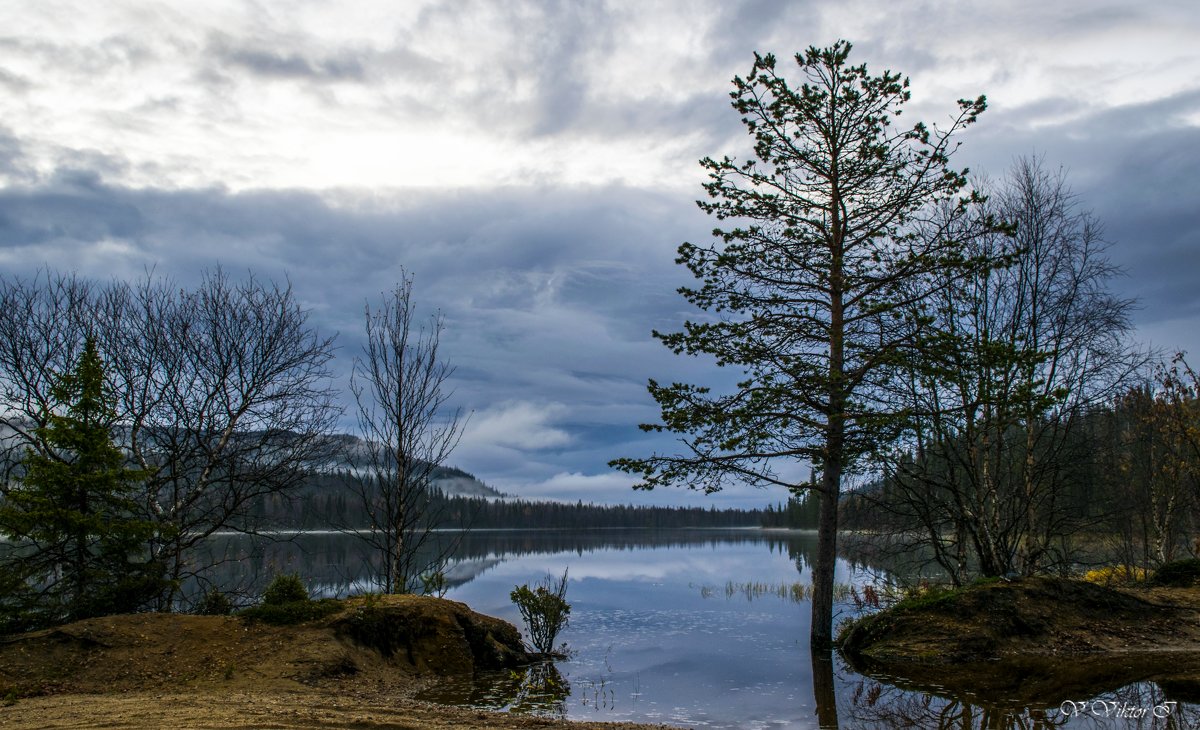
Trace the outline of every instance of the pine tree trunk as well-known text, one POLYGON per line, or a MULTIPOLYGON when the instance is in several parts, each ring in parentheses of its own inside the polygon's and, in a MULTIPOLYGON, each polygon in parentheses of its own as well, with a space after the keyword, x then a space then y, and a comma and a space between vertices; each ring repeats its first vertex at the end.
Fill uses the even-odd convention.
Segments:
POLYGON ((811 650, 814 654, 821 653, 828 654, 832 648, 833 596, 838 520, 837 510, 841 476, 841 465, 832 459, 825 467, 822 477, 822 486, 818 527, 818 543, 813 568, 813 596, 810 641, 811 650))

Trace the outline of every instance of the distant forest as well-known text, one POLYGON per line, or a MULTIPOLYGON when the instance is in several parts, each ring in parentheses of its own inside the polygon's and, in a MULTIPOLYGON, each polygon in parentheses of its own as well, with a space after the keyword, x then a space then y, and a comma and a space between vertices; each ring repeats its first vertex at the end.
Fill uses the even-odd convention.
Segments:
MULTIPOLYGON (((739 527, 816 528, 816 499, 796 498, 762 509, 719 509, 715 507, 682 507, 586 504, 472 496, 450 495, 434 490, 436 503, 427 511, 439 517, 434 527, 447 529, 662 528, 724 528, 739 527)), ((276 494, 258 497, 247 516, 255 527, 270 526, 287 529, 367 528, 370 522, 355 494, 342 483, 343 478, 336 475, 323 475, 312 478, 305 488, 292 495, 276 494)), ((438 478, 475 479, 469 474, 457 469, 438 469, 438 478)))

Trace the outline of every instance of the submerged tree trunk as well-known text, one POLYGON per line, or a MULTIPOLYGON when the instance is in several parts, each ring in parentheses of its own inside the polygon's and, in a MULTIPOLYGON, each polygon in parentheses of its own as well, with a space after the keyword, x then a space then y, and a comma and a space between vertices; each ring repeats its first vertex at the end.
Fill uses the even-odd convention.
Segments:
POLYGON ((823 475, 821 488, 817 551, 813 565, 813 596, 810 644, 814 657, 821 652, 828 655, 832 648, 833 594, 836 561, 838 506, 838 496, 840 489, 841 467, 837 464, 831 463, 826 465, 823 475))

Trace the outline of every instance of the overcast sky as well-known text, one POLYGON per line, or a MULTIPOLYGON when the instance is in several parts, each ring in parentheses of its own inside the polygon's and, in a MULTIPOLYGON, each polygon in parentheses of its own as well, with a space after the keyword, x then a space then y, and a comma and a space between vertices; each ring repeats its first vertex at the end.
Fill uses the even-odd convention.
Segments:
POLYGON ((910 75, 914 96, 907 115, 932 122, 946 121, 956 99, 986 93, 991 107, 965 137, 955 164, 1000 177, 1016 156, 1036 154, 1065 169, 1082 206, 1096 211, 1127 274, 1113 285, 1139 301, 1137 338, 1160 348, 1200 350, 1200 8, 1193 2, 857 2, 853 0, 664 2, 272 2, 155 3, 141 0, 0 0, 0 271, 23 276, 43 264, 100 278, 137 276, 149 266, 186 284, 210 267, 291 281, 318 328, 338 332, 343 373, 360 345, 362 304, 411 271, 418 307, 447 315, 442 349, 457 367, 455 401, 474 414, 453 462, 502 490, 526 496, 620 502, 755 504, 781 499, 779 492, 733 492, 714 499, 683 490, 634 494, 630 479, 605 467, 610 458, 647 454, 654 446, 635 427, 657 415, 645 379, 702 381, 712 373, 708 362, 676 358, 649 336, 696 314, 673 290, 688 279, 672 260, 681 241, 705 242, 712 223, 697 208, 704 155, 748 154, 747 138, 727 100, 731 77, 749 71, 755 50, 781 56, 846 37, 856 45, 852 59, 910 75))

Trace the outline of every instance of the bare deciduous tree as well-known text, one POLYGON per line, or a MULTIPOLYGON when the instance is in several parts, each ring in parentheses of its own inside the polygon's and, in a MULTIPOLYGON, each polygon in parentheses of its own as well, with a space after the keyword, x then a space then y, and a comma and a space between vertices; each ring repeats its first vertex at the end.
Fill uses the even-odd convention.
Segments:
POLYGON ((914 416, 910 438, 901 442, 889 465, 887 505, 900 514, 956 582, 963 582, 975 569, 988 576, 1016 572, 1030 574, 1064 562, 1067 537, 1098 516, 1094 511, 1076 509, 1091 446, 1082 427, 1091 413, 1109 402, 1145 361, 1126 342, 1132 302, 1111 294, 1105 284, 1118 272, 1107 258, 1099 227, 1089 213, 1079 211, 1062 175, 1046 172, 1037 159, 1023 159, 989 202, 993 216, 1015 224, 1015 238, 998 233, 972 239, 973 255, 997 261, 1011 259, 1011 266, 979 268, 973 276, 940 282, 930 332, 939 345, 926 351, 942 355, 909 376, 907 401, 914 416))
POLYGON ((1179 548, 1199 549, 1188 538, 1195 538, 1195 513, 1200 501, 1200 382, 1180 353, 1169 363, 1157 362, 1152 369, 1152 378, 1130 389, 1117 398, 1105 423, 1110 468, 1102 477, 1102 482, 1111 493, 1115 508, 1110 530, 1118 558, 1128 567, 1152 568, 1173 560, 1179 548))
POLYGON ((29 425, 40 424, 53 373, 77 355, 86 335, 93 335, 103 355, 118 403, 114 440, 147 475, 143 496, 146 514, 159 526, 148 548, 166 567, 170 588, 162 598, 163 609, 177 604, 180 586, 208 566, 193 564, 194 548, 218 530, 254 531, 249 512, 258 496, 291 492, 313 471, 331 463, 332 432, 338 416, 327 365, 332 357, 332 339, 319 336, 289 289, 250 278, 236 283, 219 270, 205 275, 196 289, 177 289, 171 282, 149 276, 133 285, 118 281, 102 286, 45 270, 29 281, 3 280, 2 293, 0 373, 4 399, 4 446, 9 479, 16 477, 13 457, 27 449, 46 450, 29 425))
POLYGON ((0 456, 3 460, 3 478, 0 489, 5 491, 22 477, 26 448, 46 454, 48 446, 37 436, 38 430, 47 427, 54 406, 53 389, 60 373, 67 372, 79 358, 88 335, 94 335, 98 324, 89 316, 94 298, 94 285, 73 275, 57 275, 49 271, 40 271, 31 280, 3 277, 0 282, 0 456))
POLYGON ((426 325, 415 326, 412 300, 412 276, 404 275, 395 289, 382 297, 378 308, 365 307, 366 344, 354 367, 351 389, 357 405, 360 432, 364 439, 362 450, 352 462, 350 483, 370 520, 369 529, 357 533, 382 560, 378 583, 388 593, 406 593, 416 588, 422 575, 442 571, 449 548, 430 539, 443 516, 443 504, 432 483, 433 470, 444 463, 460 440, 464 423, 461 410, 447 408, 452 392, 445 386, 454 369, 439 356, 439 340, 444 324, 441 314, 432 315, 426 325))

